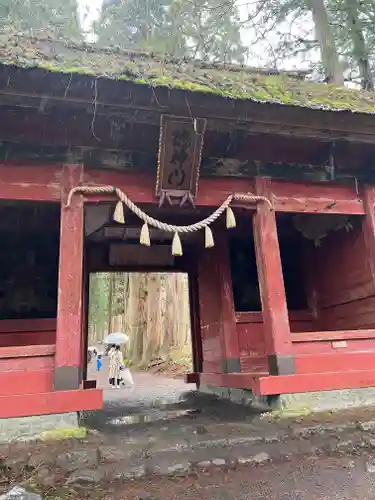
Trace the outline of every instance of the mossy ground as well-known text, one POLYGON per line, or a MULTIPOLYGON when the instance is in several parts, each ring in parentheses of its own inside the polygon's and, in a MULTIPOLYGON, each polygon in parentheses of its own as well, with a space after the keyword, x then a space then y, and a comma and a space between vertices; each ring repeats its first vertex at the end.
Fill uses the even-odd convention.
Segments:
POLYGON ((43 432, 40 436, 40 439, 43 441, 62 440, 71 439, 84 439, 87 435, 87 429, 83 427, 73 428, 59 428, 43 432))

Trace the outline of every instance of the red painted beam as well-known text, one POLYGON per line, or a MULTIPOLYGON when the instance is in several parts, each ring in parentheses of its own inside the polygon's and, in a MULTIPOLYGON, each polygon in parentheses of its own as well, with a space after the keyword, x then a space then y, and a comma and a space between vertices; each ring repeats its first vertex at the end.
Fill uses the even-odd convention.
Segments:
POLYGON ((4 332, 4 333, 23 332, 27 333, 32 332, 38 332, 56 330, 56 319, 44 318, 46 319, 35 319, 7 320, 0 320, 0 334, 4 332))
POLYGON ((371 387, 375 387, 375 369, 370 370, 344 371, 325 373, 320 373, 302 374, 278 376, 261 377, 254 383, 254 393, 260 395, 266 395, 309 392, 360 388, 371 387))
POLYGON ((257 395, 268 395, 322 391, 371 387, 375 387, 375 369, 370 370, 359 370, 355 371, 322 373, 301 374, 278 376, 271 376, 257 372, 242 374, 224 374, 204 373, 200 374, 200 382, 205 384, 214 385, 219 387, 236 388, 250 390, 257 395))
POLYGON ((87 411, 101 409, 103 405, 102 394, 102 390, 98 389, 90 389, 86 390, 63 391, 53 392, 47 392, 35 394, 26 394, 0 397, 0 418, 6 418, 53 414, 65 413, 79 411, 87 411))
POLYGON ((36 345, 14 346, 0 347, 0 359, 11 358, 22 358, 33 357, 50 356, 54 355, 55 351, 55 344, 51 345, 36 345))
MULTIPOLYGON (((351 186, 333 185, 271 181, 271 188, 275 211, 281 211, 317 213, 365 214, 362 199, 351 186)), ((138 203, 155 203, 155 177, 145 174, 138 174, 103 171, 96 171, 85 172, 85 183, 92 185, 111 185, 120 188, 134 201, 138 203)), ((254 192, 254 181, 244 178, 237 178, 229 177, 223 178, 200 179, 197 200, 197 206, 216 206, 221 204, 230 193, 237 192, 254 192)), ((108 195, 96 195, 86 197, 87 202, 95 202, 109 199, 108 195)))
POLYGON ((293 343, 310 342, 330 341, 345 340, 351 340, 366 339, 375 338, 375 329, 367 329, 365 330, 354 330, 332 331, 308 332, 303 332, 293 333, 291 336, 293 343))
POLYGON ((372 370, 375 366, 375 349, 370 352, 348 352, 344 349, 328 353, 308 354, 296 354, 295 356, 296 374, 311 374, 333 372, 340 372, 345 373, 350 371, 365 370, 372 370))
MULTIPOLYGON (((272 189, 274 206, 276 211, 323 213, 365 214, 362 198, 356 194, 354 187, 338 185, 276 181, 272 181, 272 189)), ((0 199, 10 199, 44 201, 58 201, 61 195, 60 182, 62 165, 48 165, 44 166, 30 165, 11 165, 1 164, 0 169, 0 199)), ((92 185, 112 185, 120 188, 134 201, 138 203, 155 203, 155 179, 152 175, 114 172, 99 170, 85 173, 84 183, 92 185)), ((216 206, 222 203, 228 195, 234 192, 254 192, 253 181, 245 178, 230 178, 200 179, 197 206, 216 206)), ((95 202, 111 198, 104 195, 87 196, 87 202, 95 202)))
MULTIPOLYGON (((141 174, 136 174, 125 172, 117 172, 105 170, 85 171, 84 178, 84 184, 88 184, 93 186, 100 185, 108 185, 117 187, 127 194, 131 200, 138 203, 152 204, 158 202, 155 193, 156 179, 153 175, 141 174)), ((253 182, 245 178, 241 178, 227 177, 229 178, 200 179, 198 194, 196 202, 197 206, 209 206, 216 207, 222 203, 232 192, 249 192, 253 191, 253 182)), ((85 195, 85 201, 93 203, 99 201, 114 199, 114 196, 102 195, 85 195)))
POLYGON ((21 379, 23 375, 23 384, 25 384, 25 372, 34 371, 44 370, 48 371, 52 371, 54 366, 54 359, 53 354, 49 356, 18 357, 14 358, 4 358, 0 359, 0 377, 4 376, 4 373, 9 371, 14 372, 19 372, 21 379))
MULTIPOLYGON (((236 323, 240 324, 253 323, 263 323, 263 314, 259 310, 254 312, 236 312, 235 315, 236 319, 236 323)), ((311 312, 302 310, 300 311, 288 311, 290 321, 311 321, 312 317, 311 312)))
POLYGON ((323 185, 320 183, 296 182, 291 182, 272 180, 271 187, 273 195, 273 202, 276 210, 286 212, 325 213, 363 215, 365 211, 363 200, 361 196, 357 194, 355 185, 346 185, 331 183, 323 185))
POLYGON ((33 332, 18 332, 8 333, 0 332, 0 347, 12 347, 33 345, 40 345, 55 344, 56 336, 56 330, 51 331, 33 332))
POLYGON ((61 174, 61 165, 31 166, 10 166, 0 165, 0 199, 14 200, 47 201, 58 201, 60 198, 60 184, 59 177, 61 174))

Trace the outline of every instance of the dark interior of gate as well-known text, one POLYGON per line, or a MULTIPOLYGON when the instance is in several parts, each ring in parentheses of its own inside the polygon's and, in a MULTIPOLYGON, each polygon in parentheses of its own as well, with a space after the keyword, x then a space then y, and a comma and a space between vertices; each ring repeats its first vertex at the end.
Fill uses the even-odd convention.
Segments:
POLYGON ((57 298, 60 208, 58 204, 47 203, 5 202, 1 201, 0 206, 0 237, 2 242, 0 251, 0 396, 25 393, 25 386, 29 392, 40 393, 52 391, 52 384, 56 334, 57 298))

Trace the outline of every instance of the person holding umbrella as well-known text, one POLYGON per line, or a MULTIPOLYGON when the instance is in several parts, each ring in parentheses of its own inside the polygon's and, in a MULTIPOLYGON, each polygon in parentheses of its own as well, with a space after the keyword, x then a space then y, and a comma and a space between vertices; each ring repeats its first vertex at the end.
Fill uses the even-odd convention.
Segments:
POLYGON ((124 363, 123 356, 120 349, 120 344, 125 344, 129 341, 129 337, 125 334, 121 333, 112 333, 104 339, 104 344, 113 344, 113 346, 110 350, 108 354, 109 358, 109 383, 111 387, 115 387, 120 388, 120 385, 123 380, 122 374, 120 372, 122 371, 126 375, 130 385, 133 385, 133 382, 129 369, 125 369, 124 363), (126 373, 127 370, 130 373, 126 373))
POLYGON ((116 345, 114 352, 110 354, 109 363, 109 383, 113 388, 115 387, 120 388, 121 378, 120 374, 121 368, 124 364, 123 356, 120 349, 120 345, 116 345))

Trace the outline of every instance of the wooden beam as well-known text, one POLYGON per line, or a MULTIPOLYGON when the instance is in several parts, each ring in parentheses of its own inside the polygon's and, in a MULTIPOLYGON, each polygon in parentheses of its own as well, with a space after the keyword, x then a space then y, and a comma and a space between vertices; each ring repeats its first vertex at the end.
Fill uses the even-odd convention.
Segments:
POLYGON ((255 394, 262 395, 284 394, 334 390, 355 389, 375 386, 375 370, 373 370, 344 371, 325 373, 317 373, 294 375, 261 377, 253 383, 255 394))
POLYGON ((96 410, 101 409, 103 405, 102 398, 102 390, 96 389, 89 389, 87 390, 64 391, 54 392, 41 392, 37 394, 32 394, 12 395, 0 397, 0 418, 9 418, 53 414, 67 413, 71 412, 96 410))
POLYGON ((83 264, 84 216, 83 197, 79 195, 73 197, 70 207, 66 210, 65 205, 68 193, 70 189, 81 184, 83 180, 83 165, 64 165, 62 176, 62 191, 60 233, 59 272, 58 285, 58 302, 54 383, 55 390, 69 390, 78 389, 82 380, 82 302, 83 264))
POLYGON ((375 338, 375 329, 362 329, 360 330, 354 330, 332 331, 323 331, 303 332, 293 333, 291 336, 293 343, 316 342, 322 342, 342 340, 351 340, 368 339, 375 338))
POLYGON ((295 354, 296 374, 307 374, 341 372, 345 373, 347 372, 361 370, 372 370, 375 365, 375 350, 364 352, 341 352, 346 350, 344 348, 340 351, 325 353, 295 354))
MULTIPOLYGON (((270 190, 273 198, 273 202, 275 211, 315 213, 335 213, 359 215, 364 214, 363 200, 356 192, 354 186, 339 184, 323 184, 300 182, 272 181, 270 190)), ((155 188, 155 178, 146 174, 135 174, 128 172, 101 171, 91 170, 85 172, 84 183, 92 185, 110 185, 118 187, 122 190, 136 203, 156 203, 155 188)), ((214 207, 220 205, 228 195, 234 192, 254 192, 254 184, 252 179, 232 177, 228 178, 220 178, 200 179, 198 194, 196 202, 197 206, 207 206, 214 207)), ((103 195, 90 196, 84 199, 89 203, 113 199, 113 196, 103 195)), ((254 210, 255 205, 246 205, 247 209, 254 210)), ((244 206, 243 204, 233 203, 234 206, 244 206)))
POLYGON ((365 212, 362 196, 357 192, 354 180, 351 184, 345 183, 327 183, 289 182, 272 180, 270 189, 272 193, 274 206, 276 211, 287 212, 320 213, 343 214, 363 215, 365 212))
MULTIPOLYGON (((52 378, 54 362, 54 358, 52 354, 51 355, 39 356, 39 355, 27 357, 1 358, 0 361, 0 377, 3 377, 1 384, 5 382, 4 376, 10 372, 17 372, 24 375, 26 372, 45 371, 49 373, 52 388, 52 378)), ((31 387, 23 385, 23 392, 28 392, 31 387)))
POLYGON ((60 187, 59 178, 61 171, 61 166, 56 165, 52 166, 12 166, 0 165, 0 199, 12 200, 37 201, 56 201, 60 199, 60 187))
POLYGON ((10 320, 0 320, 0 334, 4 332, 6 333, 19 332, 38 332, 56 330, 56 319, 44 318, 39 318, 37 319, 32 319, 10 320))
POLYGON ((51 345, 34 345, 18 346, 0 347, 0 359, 13 358, 22 358, 33 357, 40 356, 38 357, 46 356, 50 356, 55 354, 55 344, 51 345))
MULTIPOLYGON (((270 373, 273 375, 294 373, 295 371, 285 290, 284 284, 275 213, 266 203, 260 203, 253 218, 256 258, 261 297, 266 347, 266 352, 268 356, 270 373)), ((255 182, 255 191, 257 195, 266 197, 272 200, 271 186, 269 179, 257 178, 255 182)))
MULTIPOLYGON (((109 171, 101 171, 85 171, 84 178, 84 184, 88 184, 93 186, 100 185, 107 185, 116 186, 127 194, 131 200, 137 203, 157 203, 155 192, 156 177, 144 174, 124 173, 109 171)), ((234 178, 220 178, 216 179, 200 179, 198 194, 196 201, 196 205, 201 206, 210 206, 215 207, 219 205, 233 192, 247 192, 252 191, 253 187, 252 181, 248 179, 234 178)), ((104 195, 86 196, 85 201, 93 203, 115 198, 112 196, 104 195)))
MULTIPOLYGON (((355 193, 354 187, 337 184, 316 184, 272 181, 271 186, 275 211, 280 211, 314 213, 331 213, 354 214, 359 215, 364 213, 362 198, 355 193), (296 190, 295 196, 288 195, 287 190, 291 193, 296 190)), ((144 174, 134 174, 127 172, 122 173, 110 171, 85 171, 85 183, 92 185, 111 185, 121 188, 134 202, 143 203, 155 203, 155 181, 151 176, 144 174)), ((197 206, 218 206, 225 200, 228 195, 234 192, 254 192, 253 180, 244 178, 208 178, 200 180, 197 201, 197 206)), ((108 195, 86 196, 86 201, 90 203, 111 199, 108 195)), ((254 210, 254 205, 246 205, 249 209, 254 210)), ((234 202, 234 206, 244 206, 234 202)))
POLYGON ((351 389, 355 389, 375 386, 375 369, 369 370, 365 370, 332 372, 326 373, 317 373, 299 374, 279 376, 271 376, 254 373, 227 374, 205 373, 199 374, 200 383, 215 385, 221 387, 244 389, 250 390, 256 395, 268 395, 311 392, 320 391, 351 389))

